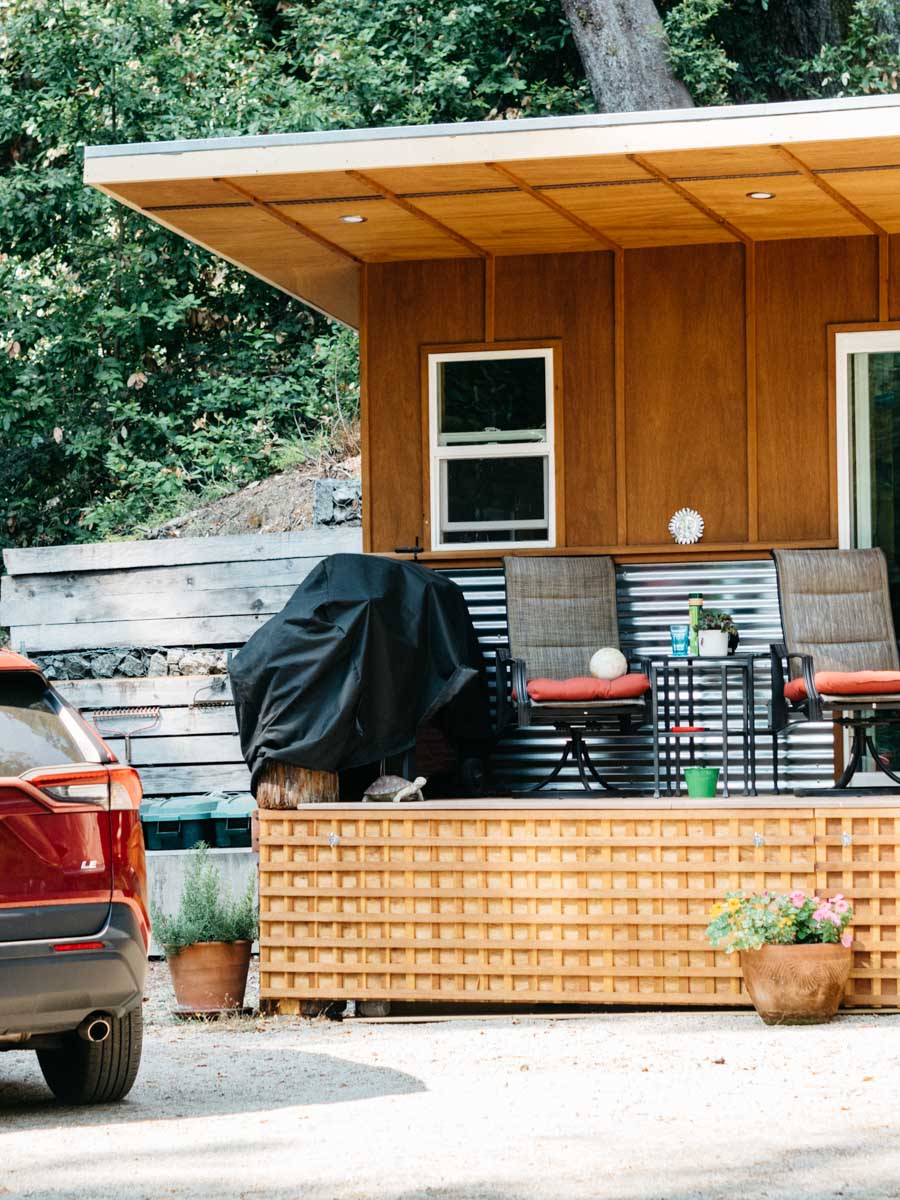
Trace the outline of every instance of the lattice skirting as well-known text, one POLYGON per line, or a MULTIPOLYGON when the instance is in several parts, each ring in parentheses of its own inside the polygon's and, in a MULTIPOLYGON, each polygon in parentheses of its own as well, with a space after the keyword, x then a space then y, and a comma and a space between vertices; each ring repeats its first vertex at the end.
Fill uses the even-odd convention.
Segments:
POLYGON ((844 892, 857 908, 854 964, 845 1004, 862 1007, 897 1006, 900 809, 627 810, 402 809, 387 805, 260 811, 261 999, 267 1007, 294 1013, 304 999, 387 999, 397 1001, 657 1005, 745 1005, 738 961, 710 949, 704 935, 710 904, 733 888, 844 892))

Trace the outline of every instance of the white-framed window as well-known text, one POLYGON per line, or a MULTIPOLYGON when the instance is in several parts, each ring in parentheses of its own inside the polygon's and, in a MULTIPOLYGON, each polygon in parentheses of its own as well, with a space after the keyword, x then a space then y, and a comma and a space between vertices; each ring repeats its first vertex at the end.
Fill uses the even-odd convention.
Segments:
POLYGON ((436 352, 428 354, 431 541, 433 550, 555 546, 556 537, 554 438, 554 350, 550 347, 541 348, 436 352))

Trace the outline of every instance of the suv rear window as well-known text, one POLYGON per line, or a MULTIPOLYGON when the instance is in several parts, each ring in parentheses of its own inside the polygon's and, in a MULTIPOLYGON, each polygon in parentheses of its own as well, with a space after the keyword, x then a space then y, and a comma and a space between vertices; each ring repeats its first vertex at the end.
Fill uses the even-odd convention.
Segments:
POLYGON ((59 704, 40 676, 31 672, 0 672, 0 776, 17 776, 35 768, 58 766, 71 763, 100 761, 97 749, 69 712, 59 704))

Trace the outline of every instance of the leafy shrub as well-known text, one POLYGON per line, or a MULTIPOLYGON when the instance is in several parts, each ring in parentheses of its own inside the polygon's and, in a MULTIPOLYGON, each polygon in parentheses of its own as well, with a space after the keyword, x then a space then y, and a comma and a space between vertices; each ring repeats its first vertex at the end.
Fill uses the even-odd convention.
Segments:
POLYGON ((759 949, 764 945, 777 945, 823 943, 850 945, 853 937, 847 930, 854 913, 848 901, 840 893, 829 899, 808 895, 799 889, 785 895, 779 895, 769 892, 745 894, 741 891, 729 892, 723 902, 713 905, 706 935, 713 947, 728 952, 759 949))
POLYGON ((223 894, 222 876, 206 845, 201 842, 189 856, 178 913, 170 918, 155 906, 151 905, 154 934, 169 958, 186 947, 203 942, 234 942, 242 940, 255 940, 258 932, 257 906, 254 894, 254 879, 250 880, 243 894, 236 898, 223 894))

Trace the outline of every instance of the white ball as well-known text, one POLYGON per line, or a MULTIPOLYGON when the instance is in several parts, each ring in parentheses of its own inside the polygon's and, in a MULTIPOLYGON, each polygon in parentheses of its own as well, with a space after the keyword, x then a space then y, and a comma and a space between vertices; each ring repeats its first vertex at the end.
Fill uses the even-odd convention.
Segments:
POLYGON ((590 661, 590 674, 598 679, 613 680, 626 674, 628 669, 626 657, 617 648, 607 647, 599 650, 594 653, 590 661))

